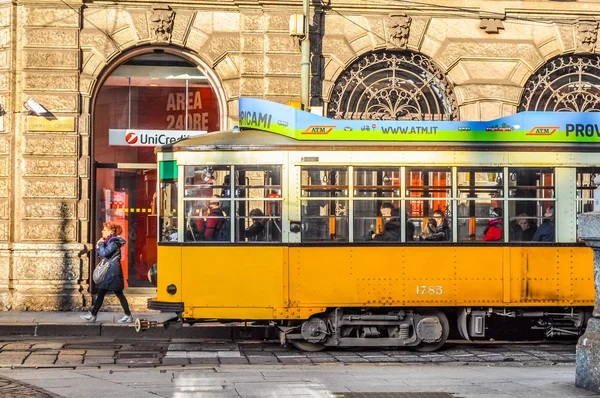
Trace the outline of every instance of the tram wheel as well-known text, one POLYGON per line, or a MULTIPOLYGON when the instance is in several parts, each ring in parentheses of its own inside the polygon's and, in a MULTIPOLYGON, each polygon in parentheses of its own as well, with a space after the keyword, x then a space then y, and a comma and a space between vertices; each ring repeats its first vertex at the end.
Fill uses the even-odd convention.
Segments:
POLYGON ((421 315, 428 316, 433 316, 438 318, 440 322, 442 329, 442 334, 441 338, 439 342, 430 343, 422 342, 416 346, 410 348, 416 351, 423 352, 431 352, 435 351, 444 345, 449 335, 449 323, 448 319, 444 313, 440 311, 424 311, 421 315))
POLYGON ((293 345, 298 349, 305 352, 317 352, 321 351, 325 349, 325 346, 321 344, 311 343, 306 341, 300 340, 290 340, 293 345))

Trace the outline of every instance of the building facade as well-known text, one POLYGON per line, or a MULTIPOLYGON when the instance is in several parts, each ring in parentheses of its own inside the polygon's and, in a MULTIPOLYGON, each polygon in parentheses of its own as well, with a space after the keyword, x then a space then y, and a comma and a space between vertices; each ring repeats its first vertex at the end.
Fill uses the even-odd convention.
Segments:
MULTIPOLYGON (((162 138, 129 134, 127 129, 213 131, 237 125, 238 99, 244 95, 282 102, 301 100, 300 51, 299 38, 290 34, 290 16, 302 13, 302 0, 91 1, 57 0, 0 0, 0 307, 4 310, 40 310, 79 309, 91 303, 93 290, 90 277, 95 262, 93 248, 105 220, 123 223, 128 244, 124 260, 128 296, 138 310, 153 293, 145 274, 156 258, 156 171, 152 146, 162 138)), ((592 0, 571 2, 471 0, 463 1, 311 0, 310 32, 311 64, 310 108, 329 117, 355 119, 462 120, 489 120, 526 110, 589 111, 600 110, 600 67, 596 45, 600 4, 592 0)))

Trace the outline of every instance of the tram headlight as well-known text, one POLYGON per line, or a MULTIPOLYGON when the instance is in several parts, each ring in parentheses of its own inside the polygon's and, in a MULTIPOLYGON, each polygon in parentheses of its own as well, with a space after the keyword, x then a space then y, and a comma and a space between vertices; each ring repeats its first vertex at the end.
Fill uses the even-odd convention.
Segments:
POLYGON ((155 286, 157 286, 157 264, 153 264, 148 271, 147 277, 148 275, 148 280, 155 286))
POLYGON ((171 284, 166 287, 167 293, 168 293, 172 295, 176 294, 177 290, 177 287, 173 284, 171 284))

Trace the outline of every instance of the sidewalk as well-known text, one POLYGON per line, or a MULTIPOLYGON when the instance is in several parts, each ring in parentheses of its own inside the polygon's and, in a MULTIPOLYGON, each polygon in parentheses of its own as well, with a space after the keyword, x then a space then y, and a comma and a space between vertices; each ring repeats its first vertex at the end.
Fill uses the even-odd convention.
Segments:
POLYGON ((133 320, 140 318, 158 322, 158 326, 153 327, 146 331, 139 333, 135 331, 134 324, 119 324, 115 322, 124 315, 120 312, 100 312, 95 323, 89 323, 79 317, 87 312, 48 311, 44 312, 11 311, 9 312, 0 312, 0 336, 71 336, 137 338, 145 337, 154 338, 171 338, 218 339, 277 338, 274 329, 264 325, 255 326, 237 322, 224 324, 220 323, 206 323, 196 324, 192 326, 186 325, 178 329, 171 326, 167 328, 163 327, 160 323, 171 318, 174 314, 151 312, 132 312, 133 320))

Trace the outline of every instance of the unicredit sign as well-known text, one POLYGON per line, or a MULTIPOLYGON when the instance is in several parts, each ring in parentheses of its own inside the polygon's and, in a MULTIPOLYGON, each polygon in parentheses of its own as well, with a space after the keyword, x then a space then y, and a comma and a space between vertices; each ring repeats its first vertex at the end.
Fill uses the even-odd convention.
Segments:
POLYGON ((176 143, 176 142, 186 138, 208 133, 205 131, 191 131, 169 130, 157 130, 117 129, 109 129, 109 146, 152 147, 176 143))

